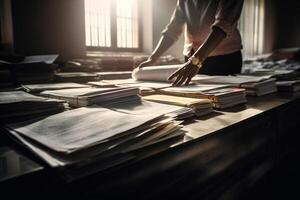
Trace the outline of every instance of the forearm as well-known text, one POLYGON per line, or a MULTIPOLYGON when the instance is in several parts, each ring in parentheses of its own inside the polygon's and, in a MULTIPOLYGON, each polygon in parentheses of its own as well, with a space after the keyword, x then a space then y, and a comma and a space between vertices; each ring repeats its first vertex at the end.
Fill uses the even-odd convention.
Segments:
POLYGON ((213 29, 209 35, 206 39, 204 43, 199 47, 193 55, 194 56, 200 58, 202 62, 206 59, 209 55, 222 41, 226 36, 226 33, 219 28, 217 27, 213 29))
POLYGON ((162 36, 159 41, 156 47, 152 53, 150 57, 151 60, 156 60, 164 53, 174 44, 174 40, 171 38, 166 36, 162 36))

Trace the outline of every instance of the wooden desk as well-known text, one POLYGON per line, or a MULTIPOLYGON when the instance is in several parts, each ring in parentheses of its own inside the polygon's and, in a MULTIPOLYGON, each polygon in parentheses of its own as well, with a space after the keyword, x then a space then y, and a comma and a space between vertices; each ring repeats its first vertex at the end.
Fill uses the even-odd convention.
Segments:
MULTIPOLYGON (((27 173, 27 177, 33 176, 34 178, 21 179, 25 174, 19 174, 13 178, 0 183, 0 188, 4 188, 7 193, 17 189, 27 194, 27 188, 23 189, 18 183, 23 185, 27 183, 29 188, 32 180, 38 181, 36 196, 45 195, 50 198, 56 197, 56 193, 68 197, 79 197, 86 198, 91 197, 99 198, 161 199, 182 198, 189 199, 230 197, 237 198, 243 198, 247 194, 252 191, 254 186, 267 174, 282 163, 286 157, 293 157, 299 150, 297 128, 300 121, 300 94, 289 95, 279 94, 274 94, 257 98, 250 98, 247 106, 240 106, 224 111, 217 112, 211 115, 185 122, 184 129, 188 131, 188 136, 184 142, 166 151, 143 160, 128 164, 122 167, 108 170, 100 174, 95 174, 80 180, 69 183, 64 182, 50 169, 40 164, 30 155, 26 153, 26 158, 36 164, 31 167, 38 170, 27 173)), ((33 193, 28 194, 31 198, 33 193)))

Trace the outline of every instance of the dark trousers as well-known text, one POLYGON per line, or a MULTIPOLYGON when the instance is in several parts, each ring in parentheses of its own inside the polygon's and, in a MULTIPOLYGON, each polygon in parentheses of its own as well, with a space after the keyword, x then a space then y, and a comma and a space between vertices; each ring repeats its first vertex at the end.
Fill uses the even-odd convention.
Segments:
MULTIPOLYGON (((199 71, 199 74, 212 75, 226 75, 237 74, 241 72, 242 64, 242 56, 241 51, 238 51, 233 53, 224 55, 208 57, 202 64, 202 66, 199 71)), ((185 57, 185 61, 187 61, 189 57, 185 57)))

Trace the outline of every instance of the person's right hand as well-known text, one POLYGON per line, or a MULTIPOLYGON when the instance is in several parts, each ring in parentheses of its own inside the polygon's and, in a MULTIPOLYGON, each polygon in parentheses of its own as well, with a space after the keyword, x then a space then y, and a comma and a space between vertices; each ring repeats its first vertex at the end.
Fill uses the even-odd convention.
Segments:
POLYGON ((139 64, 137 68, 142 68, 148 66, 154 65, 156 61, 152 59, 148 58, 147 60, 139 64))

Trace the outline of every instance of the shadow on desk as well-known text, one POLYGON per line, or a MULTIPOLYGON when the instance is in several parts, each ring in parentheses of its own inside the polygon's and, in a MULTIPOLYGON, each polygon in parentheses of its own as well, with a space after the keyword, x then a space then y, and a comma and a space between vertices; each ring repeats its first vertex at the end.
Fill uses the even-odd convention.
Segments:
POLYGON ((235 113, 240 112, 246 109, 247 109, 247 105, 245 104, 241 104, 230 108, 228 108, 221 111, 226 112, 235 113))
POLYGON ((183 125, 187 125, 192 124, 198 121, 204 121, 212 118, 215 117, 222 115, 224 115, 224 114, 218 111, 214 111, 211 113, 207 114, 203 116, 196 117, 196 118, 194 117, 190 119, 185 120, 183 123, 183 125))

